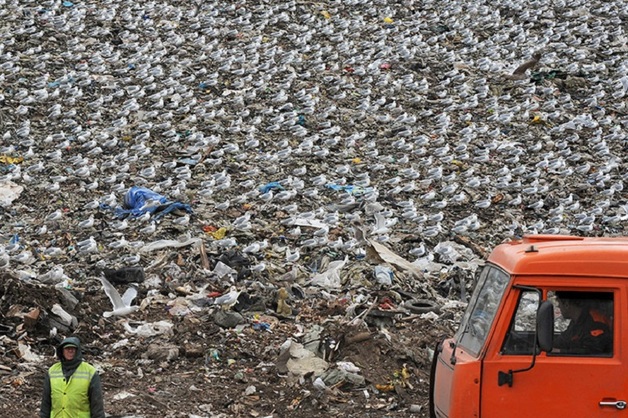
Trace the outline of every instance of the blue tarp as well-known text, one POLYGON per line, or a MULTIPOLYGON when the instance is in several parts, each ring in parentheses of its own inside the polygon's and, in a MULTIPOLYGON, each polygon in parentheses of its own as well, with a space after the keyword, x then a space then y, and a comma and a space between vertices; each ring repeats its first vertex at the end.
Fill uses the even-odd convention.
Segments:
POLYGON ((284 187, 278 182, 271 182, 259 187, 260 192, 262 193, 266 193, 274 189, 280 190, 284 190, 284 187))
POLYGON ((148 212, 154 215, 154 219, 156 220, 175 210, 179 209, 184 210, 188 213, 193 213, 191 206, 180 202, 171 202, 165 197, 149 189, 137 186, 133 186, 127 192, 124 197, 123 203, 123 207, 117 207, 113 210, 118 218, 123 218, 129 215, 136 217, 140 216, 148 212))

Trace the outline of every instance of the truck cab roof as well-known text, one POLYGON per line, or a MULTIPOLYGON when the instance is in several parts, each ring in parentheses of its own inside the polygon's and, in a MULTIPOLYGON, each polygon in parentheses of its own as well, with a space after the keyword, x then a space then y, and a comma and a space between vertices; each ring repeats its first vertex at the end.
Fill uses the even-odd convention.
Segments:
POLYGON ((526 235, 522 239, 513 241, 497 246, 487 261, 502 268, 512 275, 576 276, 628 278, 628 237, 583 237, 556 235, 526 235))

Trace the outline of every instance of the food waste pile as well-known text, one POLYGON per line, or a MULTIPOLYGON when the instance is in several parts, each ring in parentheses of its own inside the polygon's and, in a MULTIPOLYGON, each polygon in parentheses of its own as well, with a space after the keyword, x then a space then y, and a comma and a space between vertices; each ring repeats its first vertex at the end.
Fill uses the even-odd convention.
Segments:
POLYGON ((204 417, 427 416, 430 359, 437 341, 452 334, 473 290, 474 280, 492 247, 525 234, 623 235, 628 215, 625 155, 628 137, 628 5, 621 1, 448 1, 382 0, 181 2, 108 0, 62 1, 0 0, 0 407, 1 416, 33 416, 38 409, 43 374, 54 361, 54 346, 69 334, 81 337, 86 359, 102 373, 107 414, 117 417, 204 417))

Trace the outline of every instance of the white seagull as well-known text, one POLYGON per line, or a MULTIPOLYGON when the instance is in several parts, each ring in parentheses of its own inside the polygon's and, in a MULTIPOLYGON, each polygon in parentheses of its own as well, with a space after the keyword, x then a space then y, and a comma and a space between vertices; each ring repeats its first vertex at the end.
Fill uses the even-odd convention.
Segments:
POLYGON ((130 286, 121 297, 115 287, 104 277, 99 278, 103 285, 105 292, 109 298, 113 306, 113 311, 107 311, 103 313, 103 317, 120 316, 125 316, 138 310, 139 306, 135 305, 131 306, 132 301, 134 300, 137 294, 137 288, 130 286))
POLYGON ((228 310, 236 304, 238 303, 238 298, 241 291, 237 290, 236 286, 231 286, 230 291, 214 299, 214 305, 220 305, 223 311, 228 310))

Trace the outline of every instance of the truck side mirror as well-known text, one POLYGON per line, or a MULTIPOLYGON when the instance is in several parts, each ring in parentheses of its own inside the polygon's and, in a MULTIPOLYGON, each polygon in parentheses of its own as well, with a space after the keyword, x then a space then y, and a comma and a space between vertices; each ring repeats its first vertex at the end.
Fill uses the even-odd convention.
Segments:
POLYGON ((537 329, 537 340, 541 351, 547 352, 551 352, 553 347, 554 323, 554 305, 549 301, 546 300, 541 302, 537 312, 537 321, 536 325, 537 329))

